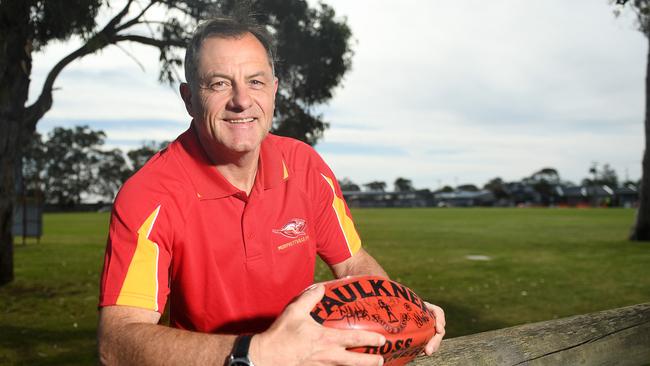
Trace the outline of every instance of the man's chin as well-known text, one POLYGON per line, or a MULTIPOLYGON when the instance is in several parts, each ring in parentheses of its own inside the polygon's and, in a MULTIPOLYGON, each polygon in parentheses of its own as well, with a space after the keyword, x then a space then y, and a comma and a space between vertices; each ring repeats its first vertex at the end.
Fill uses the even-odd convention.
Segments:
POLYGON ((262 142, 267 135, 265 134, 256 138, 251 139, 247 139, 237 140, 231 142, 228 147, 232 152, 243 154, 258 151, 259 148, 262 142))
POLYGON ((229 151, 235 154, 242 155, 244 155, 257 152, 259 147, 261 143, 261 141, 257 143, 248 142, 244 143, 239 143, 233 144, 227 147, 229 151))

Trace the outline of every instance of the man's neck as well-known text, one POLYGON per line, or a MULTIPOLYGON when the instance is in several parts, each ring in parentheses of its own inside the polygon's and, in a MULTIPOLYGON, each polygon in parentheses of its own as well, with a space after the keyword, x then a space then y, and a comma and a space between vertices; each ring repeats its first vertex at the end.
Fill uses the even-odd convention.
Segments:
POLYGON ((252 152, 238 160, 229 162, 215 162, 217 170, 235 187, 243 191, 248 195, 250 195, 256 178, 259 161, 259 150, 252 156, 252 152))
POLYGON ((230 151, 220 151, 213 146, 209 148, 203 145, 203 148, 211 162, 215 165, 216 168, 229 183, 249 195, 252 190, 255 181, 258 168, 261 145, 252 151, 244 153, 234 153, 230 151))

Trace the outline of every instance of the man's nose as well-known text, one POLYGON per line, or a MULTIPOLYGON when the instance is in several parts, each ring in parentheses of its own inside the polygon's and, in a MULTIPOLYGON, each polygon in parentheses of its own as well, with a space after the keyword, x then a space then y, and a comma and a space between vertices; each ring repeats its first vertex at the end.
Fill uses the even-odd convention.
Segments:
POLYGON ((251 107, 253 102, 248 89, 245 85, 235 85, 232 90, 232 96, 228 104, 229 109, 235 111, 241 111, 246 110, 251 107))

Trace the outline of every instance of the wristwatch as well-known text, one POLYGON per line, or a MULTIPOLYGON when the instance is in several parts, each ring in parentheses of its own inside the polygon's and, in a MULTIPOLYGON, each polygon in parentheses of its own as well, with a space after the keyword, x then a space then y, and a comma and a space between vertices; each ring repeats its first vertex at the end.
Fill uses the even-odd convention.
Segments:
POLYGON ((235 342, 234 349, 228 359, 228 366, 254 366, 253 362, 249 358, 249 348, 251 340, 254 335, 240 335, 235 342))

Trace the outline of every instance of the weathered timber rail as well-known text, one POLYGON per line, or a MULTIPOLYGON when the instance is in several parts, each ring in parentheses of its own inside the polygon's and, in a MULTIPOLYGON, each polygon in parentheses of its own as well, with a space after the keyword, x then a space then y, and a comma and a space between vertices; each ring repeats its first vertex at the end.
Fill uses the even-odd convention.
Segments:
POLYGON ((623 365, 637 366, 650 364, 650 302, 637 305, 560 319, 528 324, 444 340, 440 349, 433 357, 420 357, 408 365, 430 366, 475 365, 623 365))

